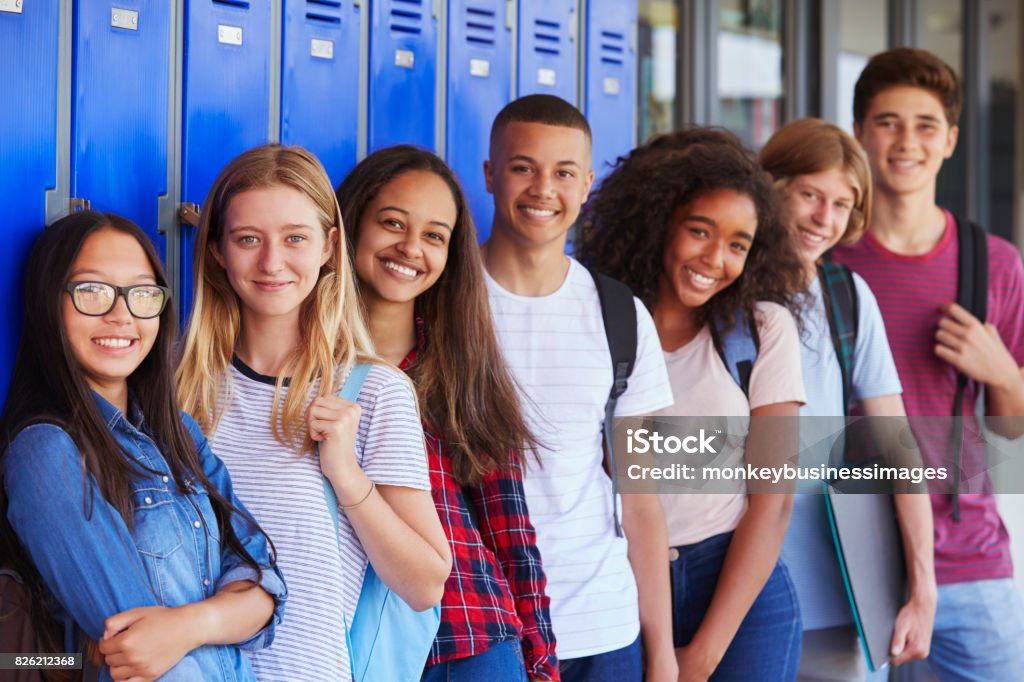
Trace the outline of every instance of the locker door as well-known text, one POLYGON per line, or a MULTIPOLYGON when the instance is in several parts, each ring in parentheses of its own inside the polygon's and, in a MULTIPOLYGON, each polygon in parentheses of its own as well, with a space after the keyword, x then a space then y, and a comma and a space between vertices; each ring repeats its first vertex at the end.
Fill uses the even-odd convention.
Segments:
POLYGON ((586 17, 585 112, 593 131, 593 167, 599 179, 608 173, 618 156, 629 152, 634 145, 636 125, 635 112, 636 54, 630 38, 637 19, 636 3, 627 3, 616 0, 590 0, 586 17))
POLYGON ((448 51, 446 159, 458 177, 466 194, 481 242, 489 236, 493 215, 493 198, 486 190, 482 167, 488 156, 489 136, 492 120, 508 101, 511 88, 511 34, 506 22, 506 0, 451 0, 448 19, 448 51))
POLYGON ((56 188, 57 105, 59 12, 57 2, 16 2, 12 0, 0 0, 0 61, 3 65, 2 92, 8 103, 0 117, 0 203, 5 209, 0 225, 0 291, 4 292, 0 312, 0 407, 6 397, 11 370, 17 350, 22 310, 21 297, 25 261, 32 243, 44 226, 46 219, 45 191, 56 188))
POLYGON ((368 146, 370 152, 392 145, 404 143, 435 149, 437 20, 433 12, 434 0, 371 0, 371 11, 369 57, 370 64, 369 85, 368 146))
POLYGON ((304 146, 314 153, 324 165, 335 187, 356 163, 357 151, 359 54, 360 46, 360 10, 352 0, 285 0, 282 57, 281 120, 280 138, 282 143, 304 146))
POLYGON ((165 258, 166 239, 157 233, 158 197, 167 193, 170 9, 168 3, 153 3, 142 0, 76 0, 74 7, 72 59, 71 196, 89 201, 91 209, 119 213, 139 224, 148 234, 165 258))
MULTIPOLYGON (((182 202, 201 206, 214 180, 224 166, 239 153, 268 141, 270 85, 269 65, 270 43, 270 3, 263 0, 189 0, 185 7, 184 64, 183 69, 182 202)), ((184 225, 180 237, 180 283, 179 308, 183 317, 187 317, 192 297, 192 257, 195 234, 193 227, 184 225)))
POLYGON ((519 0, 518 42, 517 96, 542 93, 555 95, 576 105, 577 95, 577 47, 576 40, 578 16, 577 9, 577 0, 519 0))

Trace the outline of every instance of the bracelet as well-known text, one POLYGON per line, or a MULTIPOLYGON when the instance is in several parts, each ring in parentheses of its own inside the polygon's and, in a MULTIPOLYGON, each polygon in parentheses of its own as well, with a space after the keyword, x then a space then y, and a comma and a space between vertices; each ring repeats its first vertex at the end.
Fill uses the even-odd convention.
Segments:
POLYGON ((375 483, 371 480, 371 487, 364 497, 357 502, 349 505, 339 504, 341 509, 351 509, 359 506, 365 502, 368 499, 375 489, 375 483))

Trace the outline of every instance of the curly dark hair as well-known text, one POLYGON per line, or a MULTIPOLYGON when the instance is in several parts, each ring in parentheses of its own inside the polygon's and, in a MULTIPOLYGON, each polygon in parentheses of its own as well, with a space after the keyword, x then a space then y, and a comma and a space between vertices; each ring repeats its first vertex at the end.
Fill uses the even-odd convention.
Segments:
POLYGON ((656 302, 659 278, 663 270, 662 256, 675 210, 708 193, 727 188, 750 198, 756 207, 757 230, 741 276, 695 312, 698 326, 712 319, 734 320, 737 309, 751 322, 757 301, 771 301, 787 307, 799 321, 800 297, 795 293, 802 289, 802 266, 782 215, 779 193, 750 150, 732 133, 721 128, 693 127, 656 137, 620 159, 582 210, 575 250, 579 260, 628 285, 650 310, 656 302))

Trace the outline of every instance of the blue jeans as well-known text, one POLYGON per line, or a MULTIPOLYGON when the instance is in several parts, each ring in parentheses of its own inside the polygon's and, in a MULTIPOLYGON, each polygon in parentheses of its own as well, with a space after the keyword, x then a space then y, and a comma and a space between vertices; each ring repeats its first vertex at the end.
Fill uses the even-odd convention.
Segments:
POLYGON ((426 668, 422 677, 422 682, 527 682, 526 669, 519 640, 509 640, 500 643, 475 656, 440 663, 426 668))
POLYGON ((902 682, 920 682, 936 679, 961 682, 1015 682, 1024 676, 1024 605, 1011 578, 944 585, 939 586, 936 617, 929 658, 925 661, 909 663, 895 669, 892 679, 902 682))
POLYGON ((642 682, 642 661, 640 640, 639 635, 634 642, 620 649, 594 655, 560 661, 560 673, 562 682, 642 682))
MULTIPOLYGON (((719 665, 711 677, 715 682, 725 681, 750 682, 756 681, 785 682, 796 678, 800 658, 802 626, 796 594, 785 565, 780 560, 748 612, 719 665)), ((689 545, 673 548, 670 565, 673 606, 673 634, 675 647, 688 645, 699 627, 710 604, 733 533, 729 532, 689 545)))

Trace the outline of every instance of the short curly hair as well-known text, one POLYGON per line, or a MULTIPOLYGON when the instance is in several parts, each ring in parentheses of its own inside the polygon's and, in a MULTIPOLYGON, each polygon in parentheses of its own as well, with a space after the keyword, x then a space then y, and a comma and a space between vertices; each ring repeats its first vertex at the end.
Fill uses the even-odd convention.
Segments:
POLYGON ((575 252, 581 261, 629 286, 650 310, 656 303, 664 247, 668 239, 675 209, 713 191, 728 189, 750 198, 756 207, 757 230, 741 276, 697 311, 698 325, 712 318, 733 320, 738 309, 751 321, 757 301, 772 301, 788 307, 799 320, 799 292, 802 287, 802 266, 781 213, 780 196, 769 175, 761 168, 753 154, 733 133, 720 128, 694 127, 656 137, 620 160, 582 210, 575 252))

